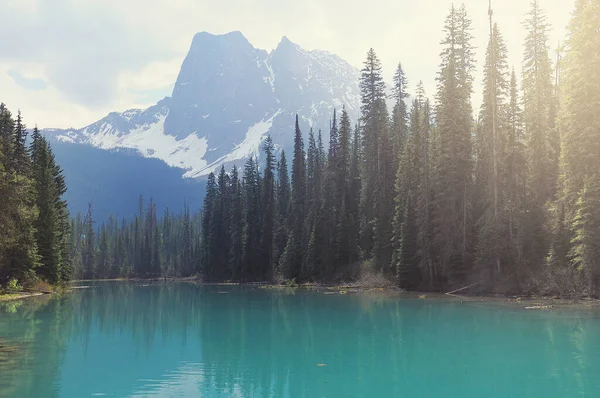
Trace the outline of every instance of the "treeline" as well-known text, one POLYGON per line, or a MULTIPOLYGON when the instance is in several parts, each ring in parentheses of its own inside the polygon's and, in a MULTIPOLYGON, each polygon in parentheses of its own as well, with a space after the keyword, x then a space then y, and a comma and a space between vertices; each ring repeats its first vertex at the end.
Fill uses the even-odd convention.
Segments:
POLYGON ((600 69, 598 0, 577 0, 565 49, 559 49, 554 64, 550 57, 547 19, 537 0, 533 0, 524 24, 527 33, 524 45, 521 84, 507 62, 507 47, 490 11, 490 29, 484 72, 482 105, 475 121, 471 100, 475 62, 471 21, 464 6, 452 7, 445 23, 436 98, 430 102, 419 83, 409 108, 407 80, 400 64, 393 79, 395 104, 389 116, 380 61, 371 48, 361 74, 361 116, 354 134, 345 110, 338 121, 334 112, 327 154, 320 140, 310 131, 306 153, 297 121, 290 188, 283 155, 276 166, 270 139, 264 143, 265 165, 262 175, 251 158, 240 179, 237 170, 209 177, 208 191, 203 212, 200 271, 209 280, 269 280, 278 275, 299 281, 330 280, 348 273, 357 261, 368 261, 374 269, 406 288, 445 289, 473 284, 486 291, 572 295, 597 294, 600 288, 600 80, 594 71, 600 69))
POLYGON ((20 113, 14 118, 4 104, 0 104, 0 287, 10 281, 28 284, 32 284, 39 280, 57 284, 68 281, 71 276, 69 237, 69 215, 66 202, 62 199, 67 187, 61 169, 57 164, 49 144, 35 127, 30 140, 20 113))
MULTIPOLYGON (((180 217, 167 213, 158 221, 152 206, 130 223, 117 224, 114 220, 101 228, 101 238, 92 239, 94 228, 81 219, 73 227, 89 231, 85 238, 96 242, 95 249, 83 250, 81 269, 91 275, 111 274, 104 262, 91 257, 110 258, 106 253, 115 253, 111 264, 134 275, 200 275, 207 281, 261 281, 265 280, 334 281, 354 276, 357 265, 383 275, 405 288, 441 290, 470 285, 484 292, 595 295, 600 291, 600 83, 599 0, 577 0, 565 47, 558 49, 555 63, 550 57, 546 16, 535 0, 524 22, 527 34, 524 46, 521 83, 507 61, 507 48, 492 12, 484 72, 482 105, 474 121, 472 99, 475 63, 471 21, 464 6, 452 7, 445 23, 436 96, 430 101, 419 82, 410 104, 407 78, 400 64, 394 76, 394 108, 388 112, 381 64, 372 48, 368 53, 361 75, 361 116, 354 129, 345 109, 333 114, 327 150, 318 132, 309 131, 306 149, 296 118, 294 151, 289 174, 285 152, 277 159, 271 138, 264 140, 261 171, 256 159, 250 158, 243 169, 209 175, 203 214, 191 217, 187 208, 180 217)), ((78 247, 93 247, 80 242, 78 247)))
POLYGON ((85 215, 78 214, 71 222, 72 233, 70 243, 75 279, 136 278, 177 277, 198 275, 200 246, 200 215, 191 215, 189 207, 185 203, 183 213, 176 215, 167 208, 161 218, 157 214, 156 205, 151 198, 147 207, 141 195, 138 202, 138 214, 131 220, 118 220, 112 216, 98 227, 94 221, 92 204, 90 204, 85 215))

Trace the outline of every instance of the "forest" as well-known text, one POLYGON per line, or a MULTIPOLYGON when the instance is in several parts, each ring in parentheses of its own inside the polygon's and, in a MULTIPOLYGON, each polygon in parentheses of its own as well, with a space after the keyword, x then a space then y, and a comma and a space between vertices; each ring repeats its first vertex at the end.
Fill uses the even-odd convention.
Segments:
MULTIPOLYGON (((131 220, 111 219, 96 225, 92 207, 65 224, 65 207, 60 198, 64 183, 48 149, 41 150, 49 160, 19 142, 20 117, 14 127, 6 109, 0 132, 0 188, 9 199, 1 202, 0 275, 8 276, 33 272, 53 282, 72 274, 76 279, 133 277, 142 278, 195 276, 206 282, 232 282, 339 283, 354 280, 362 273, 373 273, 404 289, 442 291, 468 286, 480 293, 597 296, 600 291, 600 82, 600 8, 597 1, 577 0, 564 44, 555 51, 550 49, 548 20, 536 0, 523 20, 527 32, 519 77, 507 60, 507 46, 491 12, 480 110, 476 112, 472 104, 475 66, 472 23, 465 6, 451 8, 445 21, 436 91, 430 99, 419 82, 412 89, 400 63, 394 74, 392 96, 394 107, 389 112, 381 63, 373 49, 369 50, 361 72, 361 119, 352 121, 344 108, 333 111, 328 144, 323 142, 320 131, 301 132, 296 117, 293 153, 280 152, 269 137, 264 140, 259 158, 250 158, 244 166, 209 175, 204 207, 197 213, 184 204, 182 212, 157 214, 155 204, 140 197, 138 214, 131 220)), ((34 132, 34 142, 47 149, 45 141, 34 132)))
POLYGON ((21 284, 34 285, 39 282, 46 282, 52 285, 60 284, 69 280, 72 274, 71 261, 71 249, 69 245, 70 225, 67 204, 63 197, 66 190, 66 184, 60 167, 56 162, 49 144, 35 127, 30 138, 20 113, 14 118, 4 104, 0 104, 0 287, 7 286, 12 290, 20 290, 21 284))

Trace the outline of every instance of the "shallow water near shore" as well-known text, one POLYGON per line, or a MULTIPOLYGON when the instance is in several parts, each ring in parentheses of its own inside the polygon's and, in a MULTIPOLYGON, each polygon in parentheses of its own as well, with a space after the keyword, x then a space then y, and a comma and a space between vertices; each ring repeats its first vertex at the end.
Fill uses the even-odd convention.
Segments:
POLYGON ((298 289, 265 289, 235 286, 206 286, 189 283, 150 283, 122 281, 95 283, 62 296, 36 298, 0 304, 0 397, 233 397, 566 397, 600 397, 600 311, 577 306, 540 311, 523 310, 523 305, 473 300, 401 298, 390 294, 336 294, 298 289))

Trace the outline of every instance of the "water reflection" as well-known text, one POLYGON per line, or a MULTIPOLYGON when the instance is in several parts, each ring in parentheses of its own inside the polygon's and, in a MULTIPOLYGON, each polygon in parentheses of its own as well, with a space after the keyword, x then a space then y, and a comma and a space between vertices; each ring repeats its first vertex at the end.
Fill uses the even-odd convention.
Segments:
POLYGON ((255 289, 231 286, 199 286, 192 284, 146 284, 109 282, 67 295, 0 305, 0 347, 11 347, 0 351, 0 397, 79 397, 102 395, 139 397, 230 396, 250 397, 379 396, 480 396, 495 397, 518 396, 587 396, 600 394, 600 382, 593 371, 600 365, 600 323, 595 316, 559 312, 530 313, 514 308, 392 299, 382 296, 342 296, 290 290, 255 289))

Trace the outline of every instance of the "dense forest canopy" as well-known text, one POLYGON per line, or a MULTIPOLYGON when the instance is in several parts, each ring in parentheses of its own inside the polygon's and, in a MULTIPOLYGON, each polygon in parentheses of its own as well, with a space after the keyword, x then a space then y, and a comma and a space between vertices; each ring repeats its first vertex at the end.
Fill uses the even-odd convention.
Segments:
POLYGON ((56 164, 50 145, 35 127, 28 146, 28 133, 20 113, 14 118, 4 104, 0 104, 0 286, 8 283, 12 280, 31 283, 41 279, 54 285, 71 279, 71 254, 69 244, 69 215, 66 202, 62 198, 67 189, 61 168, 56 164))
MULTIPOLYGON (((235 168, 209 175, 203 209, 194 215, 187 205, 180 215, 168 210, 159 216, 152 200, 147 203, 140 197, 139 211, 133 220, 110 219, 99 226, 94 223, 92 207, 66 226, 59 194, 65 190, 59 173, 37 166, 42 156, 18 143, 20 118, 15 126, 7 111, 3 109, 0 186, 6 196, 0 214, 17 234, 0 235, 0 269, 5 276, 16 272, 17 264, 46 265, 36 273, 54 282, 67 274, 69 256, 77 278, 200 276, 206 281, 259 281, 336 282, 349 280, 366 271, 382 275, 404 288, 441 290, 470 285, 483 292, 555 294, 564 296, 597 295, 600 291, 600 82, 600 0, 576 0, 567 40, 555 53, 548 42, 549 26, 537 0, 533 0, 523 23, 527 32, 521 65, 509 65, 501 27, 490 12, 481 106, 476 112, 472 107, 475 61, 471 20, 465 7, 451 7, 444 24, 436 93, 425 93, 421 83, 411 83, 399 63, 393 78, 393 109, 388 109, 382 66, 373 48, 369 50, 360 75, 361 116, 353 122, 344 108, 333 111, 329 143, 323 143, 320 131, 308 131, 306 141, 295 119, 293 154, 279 153, 270 138, 264 139, 260 162, 251 157, 242 170, 235 168)), ((46 148, 42 137, 36 142, 46 148)))

